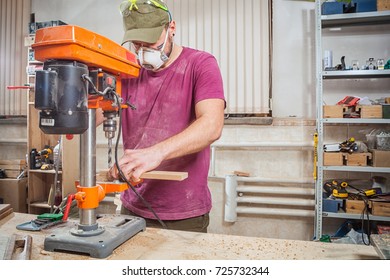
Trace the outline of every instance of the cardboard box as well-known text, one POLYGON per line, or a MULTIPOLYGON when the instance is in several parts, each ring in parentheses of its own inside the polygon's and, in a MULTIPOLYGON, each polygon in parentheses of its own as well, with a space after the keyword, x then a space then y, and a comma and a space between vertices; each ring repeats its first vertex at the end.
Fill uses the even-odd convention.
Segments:
POLYGON ((10 204, 14 211, 14 212, 27 213, 27 178, 17 179, 10 179, 0 179, 0 196, 5 204, 10 204))
POLYGON ((323 157, 323 165, 326 166, 343 166, 344 164, 344 157, 343 153, 339 152, 324 152, 323 157))
POLYGON ((376 149, 372 150, 372 165, 375 167, 390 167, 390 151, 381 150, 377 150, 376 149))
POLYGON ((360 118, 369 119, 376 118, 381 119, 383 115, 382 109, 382 105, 359 105, 357 106, 356 107, 356 111, 360 116, 360 118))
POLYGON ((385 216, 389 217, 390 215, 390 201, 384 202, 376 201, 372 201, 371 204, 372 209, 371 211, 372 215, 381 216, 385 216))
POLYGON ((362 214, 362 213, 365 208, 365 202, 362 200, 353 200, 347 199, 345 202, 345 211, 346 213, 355 214, 362 214))
POLYGON ((346 106, 342 105, 324 105, 323 108, 323 118, 343 118, 343 115, 347 108, 346 106))
POLYGON ((390 10, 390 0, 377 0, 377 11, 379 11, 390 10))
POLYGON ((345 157, 346 165, 351 166, 366 166, 368 165, 368 161, 372 158, 372 154, 370 153, 354 153, 350 154, 346 153, 344 155, 345 157))

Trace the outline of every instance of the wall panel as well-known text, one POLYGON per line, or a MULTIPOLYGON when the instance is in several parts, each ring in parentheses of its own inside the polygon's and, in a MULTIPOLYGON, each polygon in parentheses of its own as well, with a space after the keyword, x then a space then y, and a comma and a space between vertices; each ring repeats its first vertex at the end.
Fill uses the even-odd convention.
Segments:
POLYGON ((31 10, 30 0, 0 0, 0 5, 1 9, 0 14, 0 116, 15 116, 26 115, 27 109, 27 90, 23 89, 11 90, 6 89, 8 85, 24 85, 27 80, 26 74, 27 54, 27 49, 24 45, 24 39, 28 34, 28 27, 30 8, 31 10))
POLYGON ((178 44, 204 50, 213 54, 217 59, 221 69, 227 102, 226 113, 235 114, 269 114, 270 81, 270 49, 269 45, 270 35, 269 4, 267 0, 166 0, 168 5, 177 24, 177 31, 175 40, 178 44))

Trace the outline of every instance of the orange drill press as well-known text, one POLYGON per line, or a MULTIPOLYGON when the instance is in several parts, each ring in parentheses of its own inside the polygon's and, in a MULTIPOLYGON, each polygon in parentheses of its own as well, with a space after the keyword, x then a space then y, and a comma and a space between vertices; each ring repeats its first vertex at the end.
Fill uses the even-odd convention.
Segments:
POLYGON ((116 127, 115 118, 120 110, 127 107, 120 97, 121 87, 121 79, 138 77, 140 68, 134 54, 112 41, 100 35, 79 27, 70 25, 61 25, 37 30, 33 47, 36 60, 44 62, 44 69, 36 72, 35 93, 35 108, 41 111, 39 125, 44 134, 80 134, 80 178, 76 193, 73 197, 77 200, 80 219, 79 223, 65 233, 53 234, 45 238, 44 250, 77 252, 89 255, 96 258, 104 258, 110 255, 114 249, 139 232, 145 230, 145 221, 137 217, 121 215, 114 215, 108 219, 110 223, 104 226, 98 224, 95 211, 107 192, 123 191, 128 186, 123 184, 117 184, 96 185, 96 109, 101 108, 106 118, 103 128, 108 138, 114 137, 116 127))

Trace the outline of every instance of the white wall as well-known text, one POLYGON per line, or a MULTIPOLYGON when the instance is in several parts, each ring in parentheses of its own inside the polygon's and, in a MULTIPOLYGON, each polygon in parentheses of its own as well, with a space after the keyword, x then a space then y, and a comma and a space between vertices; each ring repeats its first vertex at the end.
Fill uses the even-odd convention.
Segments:
MULTIPOLYGON (((273 56, 274 54, 273 73, 273 117, 280 117, 293 116, 314 118, 315 112, 314 53, 314 3, 303 1, 274 0, 274 16, 273 20, 274 28, 273 32, 274 40, 273 56)), ((118 7, 121 1, 89 0, 80 1, 74 0, 63 1, 59 0, 32 0, 32 11, 35 15, 36 21, 61 20, 67 23, 81 26, 103 35, 115 41, 120 43, 123 35, 122 19, 118 7)))
POLYGON ((284 117, 293 116, 309 118, 315 118, 315 43, 314 39, 315 35, 315 24, 314 3, 307 1, 279 0, 274 0, 273 11, 273 58, 272 73, 273 113, 273 117, 284 117))
POLYGON ((122 18, 119 11, 119 5, 122 1, 92 0, 65 0, 32 0, 32 13, 35 13, 35 21, 37 22, 55 20, 61 20, 69 24, 80 26, 105 36, 118 43, 120 43, 123 35, 122 18))

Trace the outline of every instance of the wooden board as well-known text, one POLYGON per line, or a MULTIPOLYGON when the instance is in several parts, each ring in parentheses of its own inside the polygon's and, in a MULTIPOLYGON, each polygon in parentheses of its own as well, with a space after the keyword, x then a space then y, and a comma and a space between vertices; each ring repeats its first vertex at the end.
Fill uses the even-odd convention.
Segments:
MULTIPOLYGON (((5 173, 6 178, 18 178, 18 177, 22 172, 23 171, 13 170, 7 170, 6 168, 5 173)), ((23 177, 25 177, 24 175, 23 177)))
POLYGON ((20 171, 24 169, 25 167, 26 166, 15 164, 0 164, 0 169, 13 170, 18 170, 20 171))
MULTIPOLYGON (((181 181, 189 177, 187 172, 166 171, 158 171, 154 170, 156 171, 151 171, 143 173, 140 177, 142 179, 149 179, 166 180, 181 181)), ((108 182, 111 181, 111 180, 108 174, 108 170, 105 170, 101 171, 97 174, 96 181, 104 182, 108 182)))
POLYGON ((187 178, 189 173, 185 172, 163 171, 150 171, 144 173, 139 177, 142 179, 149 179, 168 180, 181 181, 187 178))
POLYGON ((0 204, 0 220, 7 216, 13 212, 13 209, 10 204, 0 204))
POLYGON ((26 160, 23 160, 16 159, 12 160, 0 160, 0 165, 14 165, 25 166, 26 164, 26 160))
POLYGON ((239 171, 234 171, 233 173, 238 176, 243 177, 250 177, 250 173, 249 172, 239 171))

